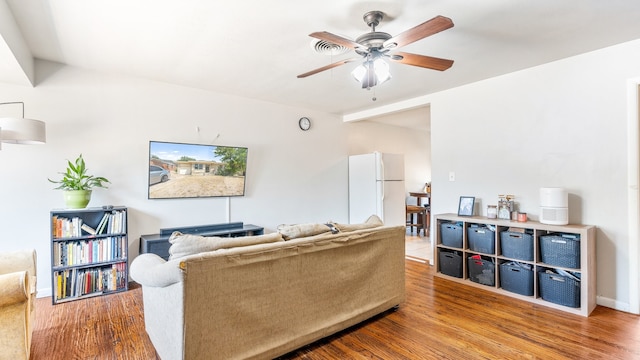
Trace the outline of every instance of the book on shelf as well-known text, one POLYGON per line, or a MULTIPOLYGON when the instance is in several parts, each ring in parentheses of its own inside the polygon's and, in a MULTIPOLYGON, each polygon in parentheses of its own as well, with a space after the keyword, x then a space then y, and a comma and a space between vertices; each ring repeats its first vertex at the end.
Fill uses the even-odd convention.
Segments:
POLYGON ((109 215, 106 211, 96 229, 97 233, 98 234, 102 234, 106 225, 106 223, 109 217, 109 215))
POLYGON ((77 237, 81 236, 81 228, 83 224, 82 218, 75 217, 71 219, 66 218, 58 216, 54 216, 52 220, 52 231, 54 238, 77 237))
POLYGON ((88 233, 92 235, 96 235, 96 230, 90 226, 85 223, 81 225, 81 229, 88 233))
POLYGON ((70 219, 56 215, 52 216, 52 234, 54 238, 62 238, 79 237, 83 236, 82 230, 91 235, 106 234, 123 233, 125 228, 123 225, 126 217, 124 211, 115 211, 112 213, 105 213, 95 229, 78 217, 74 217, 70 219))
POLYGON ((71 266, 112 261, 125 258, 126 250, 128 243, 125 236, 113 236, 103 238, 63 242, 58 242, 53 245, 53 266, 71 266))
POLYGON ((52 215, 52 234, 54 238, 83 237, 82 230, 91 235, 114 234, 124 233, 126 228, 126 211, 122 210, 112 210, 114 211, 104 213, 100 221, 95 228, 90 225, 85 223, 80 217, 74 217, 70 219, 59 215, 52 215))
POLYGON ((117 234, 125 232, 126 224, 126 212, 123 210, 115 210, 109 213, 107 211, 104 215, 97 228, 97 234, 117 234))
POLYGON ((54 294, 56 300, 62 300, 68 298, 75 298, 87 295, 99 294, 126 289, 126 266, 124 262, 114 264, 95 268, 83 269, 68 269, 54 272, 54 283, 56 288, 54 294))

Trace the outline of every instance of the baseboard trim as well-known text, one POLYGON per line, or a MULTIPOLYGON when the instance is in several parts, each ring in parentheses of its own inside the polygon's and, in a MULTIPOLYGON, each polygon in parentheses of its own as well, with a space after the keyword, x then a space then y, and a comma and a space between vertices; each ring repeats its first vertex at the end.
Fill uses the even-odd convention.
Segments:
POLYGON ((614 299, 608 298, 601 296, 597 296, 596 301, 597 305, 608 307, 619 311, 627 312, 631 312, 630 309, 630 304, 628 303, 621 302, 614 299))
POLYGON ((37 291, 36 298, 49 297, 53 296, 52 295, 52 291, 50 287, 49 288, 39 289, 37 289, 37 291))
POLYGON ((409 255, 405 255, 405 258, 408 260, 410 260, 426 264, 428 260, 420 258, 409 255))

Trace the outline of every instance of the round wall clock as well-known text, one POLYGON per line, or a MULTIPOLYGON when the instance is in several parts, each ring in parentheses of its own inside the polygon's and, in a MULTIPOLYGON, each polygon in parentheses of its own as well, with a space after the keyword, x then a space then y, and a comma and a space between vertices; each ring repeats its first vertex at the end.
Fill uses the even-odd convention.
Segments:
POLYGON ((309 118, 305 117, 303 117, 299 119, 299 126, 301 130, 305 131, 309 130, 311 126, 311 122, 309 118))

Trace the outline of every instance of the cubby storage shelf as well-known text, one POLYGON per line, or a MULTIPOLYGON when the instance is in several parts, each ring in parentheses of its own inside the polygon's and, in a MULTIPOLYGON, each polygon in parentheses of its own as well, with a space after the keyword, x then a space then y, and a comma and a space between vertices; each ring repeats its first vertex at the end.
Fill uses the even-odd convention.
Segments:
MULTIPOLYGON (((476 216, 465 217, 454 214, 435 214, 435 240, 434 263, 437 268, 436 276, 469 286, 479 288, 586 317, 596 308, 596 227, 589 225, 548 225, 533 221, 522 222, 476 216), (559 260, 561 264, 578 264, 573 268, 544 263, 540 245, 544 236, 547 242, 551 234, 560 239, 564 236, 569 239, 569 251, 565 248, 559 249, 562 256, 575 256, 575 259, 557 259, 557 255, 551 257, 554 261, 559 260), (565 288, 559 280, 560 287, 549 287, 546 277, 543 285, 539 279, 539 273, 545 273, 548 269, 571 277, 565 288), (512 289, 503 289, 500 273, 500 264, 522 263, 528 269, 522 274, 509 275, 503 283, 512 289), (501 240, 501 233, 512 229, 514 234, 528 234, 523 236, 513 235, 515 244, 509 242, 506 257, 501 240), (469 239, 470 232, 474 237, 472 250, 469 239), (542 297, 541 286, 545 286, 543 290, 546 300, 542 297), (452 276, 461 272, 463 277, 452 276), (533 282, 529 272, 533 270, 533 282), (475 261, 469 260, 471 256, 475 256, 475 261), (462 240, 454 238, 460 236, 462 232, 462 240), (441 254, 447 256, 440 261, 441 254), (577 277, 580 281, 574 281, 573 276, 577 277), (567 290, 568 294, 557 292, 567 290), (527 283, 519 283, 520 279, 527 283)), ((519 271, 512 268, 504 266, 503 270, 519 271)), ((562 280, 562 275, 552 276, 562 280)), ((545 250, 545 255, 549 255, 549 250, 545 250)))

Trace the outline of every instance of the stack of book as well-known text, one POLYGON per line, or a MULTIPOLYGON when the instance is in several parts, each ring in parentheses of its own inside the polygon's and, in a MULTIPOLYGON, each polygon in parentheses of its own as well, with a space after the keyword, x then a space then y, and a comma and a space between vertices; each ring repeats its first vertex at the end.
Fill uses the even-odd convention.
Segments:
POLYGON ((124 262, 98 268, 78 269, 75 268, 54 272, 54 296, 59 300, 94 294, 99 294, 117 291, 126 288, 126 265, 124 262))
POLYGON ((115 210, 111 212, 105 212, 102 218, 95 228, 85 222, 80 217, 67 218, 57 215, 52 217, 52 232, 54 238, 61 238, 80 237, 84 235, 83 231, 87 234, 91 235, 114 234, 120 234, 125 232, 126 228, 126 212, 123 210, 115 210))
POLYGON ((62 266, 68 266, 97 263, 120 259, 125 257, 127 242, 126 237, 121 236, 110 237, 88 240, 61 242, 55 242, 53 245, 53 266, 57 267, 62 266))

